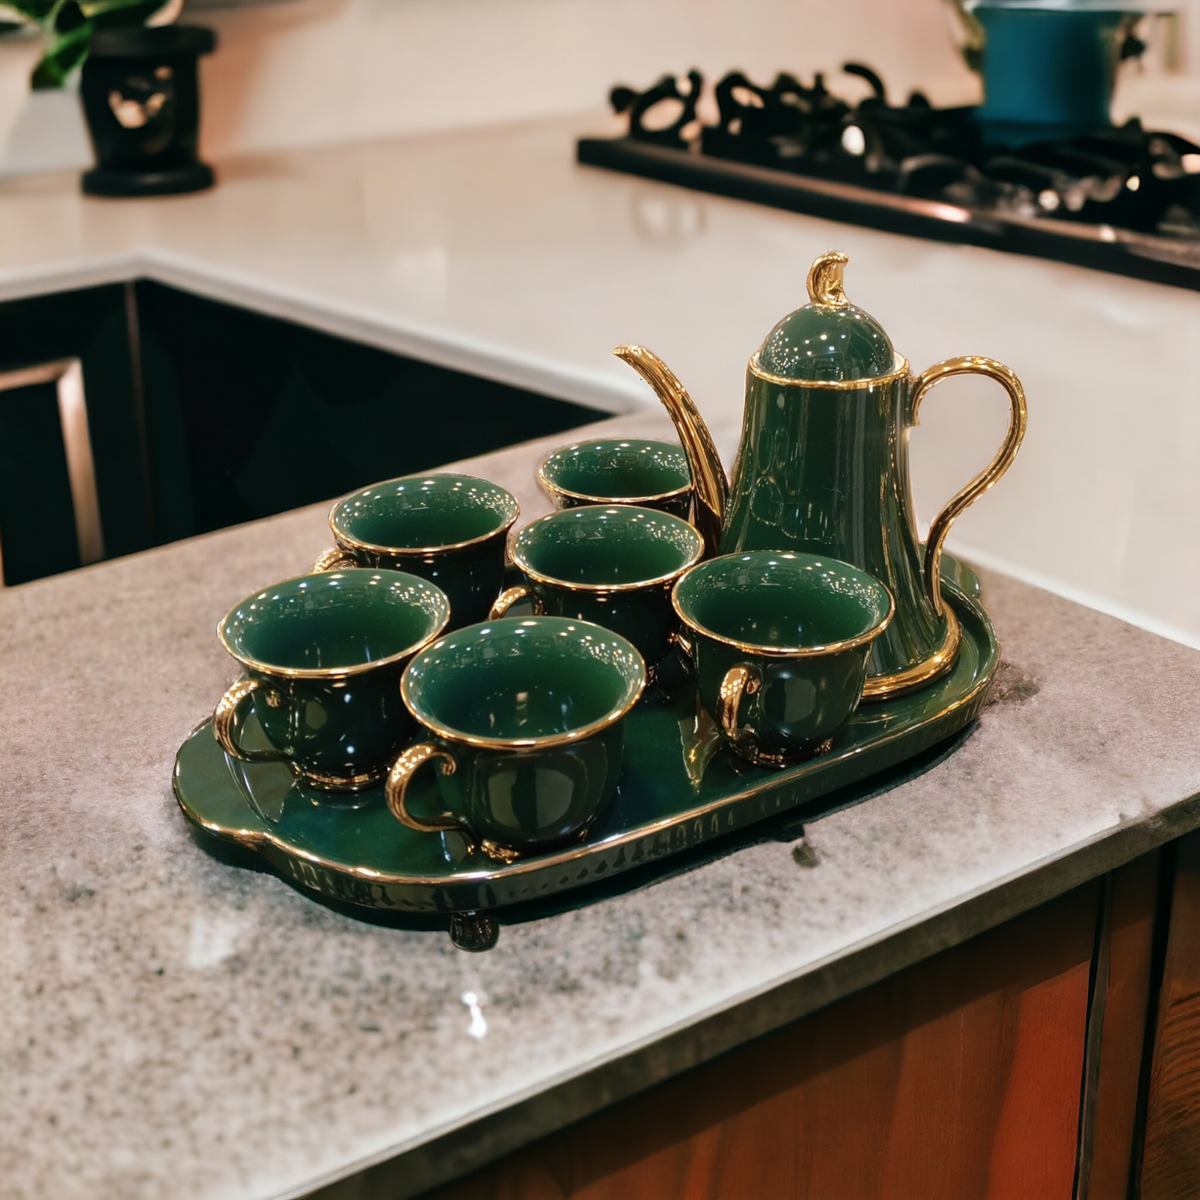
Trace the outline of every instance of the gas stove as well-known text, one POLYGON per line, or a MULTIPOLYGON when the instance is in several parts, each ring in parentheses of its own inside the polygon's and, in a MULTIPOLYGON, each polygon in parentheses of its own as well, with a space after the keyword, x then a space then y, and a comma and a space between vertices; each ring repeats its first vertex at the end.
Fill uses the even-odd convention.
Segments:
POLYGON ((578 161, 779 207, 902 233, 1041 256, 1200 290, 1200 147, 1176 134, 1144 130, 1136 118, 1119 127, 1057 131, 1042 137, 1007 137, 970 107, 936 108, 918 91, 902 105, 890 104, 883 81, 871 68, 851 62, 842 69, 868 82, 872 94, 853 104, 833 94, 818 73, 810 87, 784 73, 769 86, 758 85, 739 72, 729 73, 714 87, 719 123, 697 129, 696 108, 705 82, 696 70, 684 78, 665 76, 644 92, 617 86, 610 96, 615 111, 628 114, 628 133, 615 139, 582 138, 577 146, 578 161), (675 101, 679 117, 667 128, 650 127, 646 115, 665 101, 675 101))

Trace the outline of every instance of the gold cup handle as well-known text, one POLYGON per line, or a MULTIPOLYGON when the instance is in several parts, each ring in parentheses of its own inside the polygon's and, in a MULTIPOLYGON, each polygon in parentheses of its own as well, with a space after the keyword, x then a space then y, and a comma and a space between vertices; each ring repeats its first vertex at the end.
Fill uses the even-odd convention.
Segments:
POLYGON ((685 660, 689 664, 694 662, 694 646, 692 640, 680 629, 674 629, 670 635, 670 642, 679 649, 685 660))
POLYGON ((335 547, 322 552, 314 562, 311 570, 313 574, 339 570, 352 569, 358 568, 359 564, 349 552, 339 547, 335 547))
POLYGON ((495 620, 505 617, 512 606, 521 601, 527 599, 532 600, 535 615, 544 615, 544 607, 536 595, 526 585, 517 585, 505 589, 494 602, 488 614, 488 620, 495 620))
POLYGON ((913 380, 912 402, 912 425, 919 425, 919 407, 926 393, 941 380, 957 375, 978 374, 999 382, 1007 393, 1011 403, 1011 415, 1007 435, 989 466, 972 480, 950 500, 930 525, 926 543, 924 573, 929 598, 937 615, 941 617, 944 611, 940 585, 940 566, 943 544, 954 520, 1005 473, 1015 458, 1026 431, 1026 399, 1022 385, 1011 369, 995 360, 980 356, 961 356, 936 363, 913 380))
POLYGON ((248 750, 237 743, 233 735, 233 725, 237 712, 243 701, 261 688, 260 680, 243 678, 237 681, 227 690, 214 709, 212 724, 215 739, 228 756, 247 762, 261 762, 287 760, 287 754, 275 749, 248 750))
POLYGON ((422 832, 458 831, 466 837, 468 844, 468 853, 472 851, 477 840, 466 822, 448 811, 435 819, 425 820, 414 817, 406 806, 406 791, 413 777, 423 763, 436 758, 442 759, 441 770, 444 775, 453 775, 457 769, 456 761, 449 752, 431 743, 419 743, 404 751, 391 767, 385 786, 386 802, 393 816, 408 828, 422 832))
POLYGON ((762 681, 760 675, 751 667, 744 665, 736 665, 728 670, 721 683, 718 694, 718 703, 717 722, 723 734, 732 741, 739 740, 738 712, 743 695, 752 695, 758 691, 762 681))

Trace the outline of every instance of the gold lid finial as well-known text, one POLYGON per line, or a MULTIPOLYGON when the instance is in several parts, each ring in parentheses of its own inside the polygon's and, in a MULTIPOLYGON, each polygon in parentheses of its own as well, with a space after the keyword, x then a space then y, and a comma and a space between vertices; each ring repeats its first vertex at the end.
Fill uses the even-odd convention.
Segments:
POLYGON ((848 254, 838 251, 831 251, 817 258, 810 268, 807 278, 807 291, 811 303, 826 306, 839 307, 848 305, 843 286, 843 269, 849 258, 848 254))

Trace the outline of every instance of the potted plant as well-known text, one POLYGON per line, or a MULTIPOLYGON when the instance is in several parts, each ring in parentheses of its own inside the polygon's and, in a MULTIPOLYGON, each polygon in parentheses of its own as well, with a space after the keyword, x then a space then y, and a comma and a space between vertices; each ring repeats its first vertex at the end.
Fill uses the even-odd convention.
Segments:
POLYGON ((0 20, 11 15, 42 30, 47 48, 31 75, 33 89, 61 88, 80 70, 80 93, 98 165, 83 175, 83 190, 91 194, 128 196, 186 192, 212 186, 213 171, 197 158, 199 119, 197 57, 214 49, 215 37, 209 29, 174 24, 184 0, 3 0, 0 4, 0 20))

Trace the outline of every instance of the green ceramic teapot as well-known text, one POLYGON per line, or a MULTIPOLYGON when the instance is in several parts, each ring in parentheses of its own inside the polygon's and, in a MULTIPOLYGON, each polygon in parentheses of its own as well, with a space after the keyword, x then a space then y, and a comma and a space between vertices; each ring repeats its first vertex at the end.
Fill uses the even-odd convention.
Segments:
POLYGON ((935 679, 952 665, 961 639, 958 622, 940 593, 941 548, 954 519, 1006 471, 1018 451, 1026 427, 1026 403, 1021 383, 1009 368, 987 357, 967 356, 945 360, 915 377, 875 319, 846 300, 842 277, 848 255, 836 252, 821 256, 812 264, 807 281, 810 303, 779 321, 749 362, 742 436, 730 484, 703 420, 679 380, 654 354, 639 346, 620 346, 614 351, 649 382, 672 417, 688 456, 696 492, 694 520, 711 555, 766 549, 801 551, 838 558, 873 574, 888 586, 896 602, 895 620, 873 647, 864 699, 880 699, 917 688, 935 679), (959 374, 980 374, 1000 382, 1012 401, 1008 434, 991 464, 956 495, 933 521, 924 547, 917 538, 909 474, 908 437, 926 392, 940 380, 959 374))

